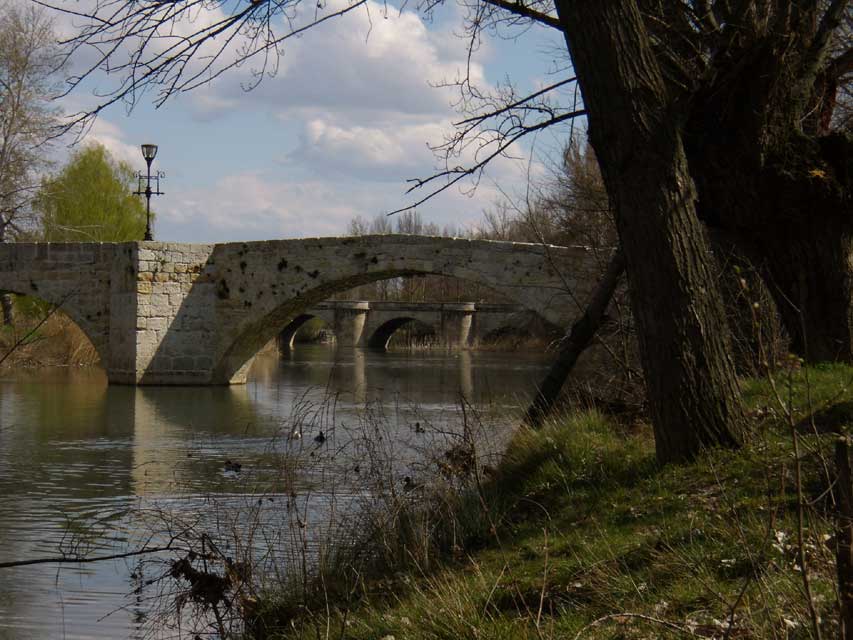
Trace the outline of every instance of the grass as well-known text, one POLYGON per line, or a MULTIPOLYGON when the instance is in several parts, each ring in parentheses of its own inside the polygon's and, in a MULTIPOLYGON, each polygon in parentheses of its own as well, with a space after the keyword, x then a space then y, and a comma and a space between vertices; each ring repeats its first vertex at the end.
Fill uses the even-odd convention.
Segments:
MULTIPOLYGON (((384 558, 372 566, 349 564, 344 549, 334 570, 323 575, 322 588, 291 601, 282 592, 268 593, 264 606, 268 638, 424 639, 543 638, 814 638, 797 555, 797 505, 789 425, 826 406, 850 400, 853 368, 839 364, 802 369, 793 360, 775 380, 745 381, 744 391, 753 425, 753 438, 739 451, 714 450, 692 465, 659 467, 655 461, 652 433, 647 425, 625 426, 593 410, 566 416, 537 431, 519 431, 496 471, 470 477, 467 487, 451 501, 454 508, 433 511, 429 499, 410 508, 431 523, 435 555, 442 559, 424 566, 420 547, 412 546, 408 563, 384 558), (445 534, 451 528, 455 533, 451 543, 445 534), (342 589, 343 575, 351 575, 342 589)), ((807 508, 803 540, 809 581, 824 637, 833 637, 837 616, 831 492, 826 491, 832 479, 829 436, 804 435, 801 442, 807 508)))

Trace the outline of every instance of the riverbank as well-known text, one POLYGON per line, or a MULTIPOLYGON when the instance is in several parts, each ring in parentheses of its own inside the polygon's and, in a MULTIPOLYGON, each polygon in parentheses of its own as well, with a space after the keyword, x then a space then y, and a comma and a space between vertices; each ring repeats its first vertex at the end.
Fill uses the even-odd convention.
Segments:
POLYGON ((10 354, 0 366, 0 370, 16 367, 26 367, 30 368, 43 367, 91 366, 99 363, 99 356, 91 342, 77 325, 66 316, 56 313, 36 328, 42 318, 25 318, 20 320, 13 326, 0 326, 0 357, 10 354))
POLYGON ((714 451, 693 465, 658 467, 651 430, 646 424, 624 425, 593 411, 566 416, 537 432, 518 432, 497 470, 481 468, 452 503, 452 513, 435 507, 425 495, 410 501, 407 516, 396 518, 398 547, 392 555, 369 545, 346 549, 313 586, 267 593, 254 624, 258 637, 281 638, 425 639, 492 638, 814 638, 816 625, 828 637, 837 633, 833 452, 836 436, 816 436, 807 428, 799 437, 804 523, 798 526, 798 486, 791 427, 811 414, 850 399, 853 368, 835 365, 799 371, 795 363, 777 379, 745 382, 752 434, 742 451, 714 451), (432 545, 427 556, 410 532, 399 531, 417 523, 432 545), (381 561, 365 563, 365 554, 381 561))

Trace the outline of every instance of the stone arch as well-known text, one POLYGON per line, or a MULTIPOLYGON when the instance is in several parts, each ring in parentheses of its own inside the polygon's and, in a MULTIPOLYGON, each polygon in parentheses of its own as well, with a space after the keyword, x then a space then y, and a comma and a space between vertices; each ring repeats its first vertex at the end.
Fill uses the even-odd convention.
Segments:
POLYGON ((565 326, 571 323, 578 307, 589 294, 589 255, 584 247, 553 247, 540 245, 414 236, 385 235, 354 238, 326 238, 217 245, 213 256, 220 280, 220 290, 239 291, 240 297, 230 296, 217 302, 221 326, 221 340, 214 358, 212 382, 222 384, 244 382, 248 366, 260 347, 306 310, 337 293, 379 280, 416 275, 442 275, 477 282, 538 313, 550 321, 565 326))
MULTIPOLYGON (((386 321, 374 330, 372 334, 367 339, 366 343, 369 348, 382 351, 387 350, 388 344, 395 333, 404 326, 413 322, 423 322, 415 317, 407 316, 401 316, 386 321)), ((435 326, 432 330, 435 331, 435 326)))
POLYGON ((294 318, 287 326, 278 333, 278 343, 281 348, 292 349, 294 345, 294 339, 301 328, 309 321, 313 319, 318 318, 324 322, 329 328, 333 327, 333 320, 327 314, 319 313, 303 313, 294 318))
MULTIPOLYGON (((109 368, 111 351, 110 339, 111 287, 118 288, 120 277, 112 279, 112 269, 118 257, 129 257, 133 250, 131 244, 71 243, 0 243, 0 290, 15 294, 32 296, 59 307, 81 330, 94 346, 104 367, 109 368)), ((126 303, 128 314, 136 308, 128 296, 126 303)), ((123 270, 121 277, 129 277, 123 270)))
POLYGON ((75 303, 76 289, 64 289, 53 287, 43 287, 35 280, 30 280, 29 286, 21 286, 20 283, 10 282, 0 274, 0 293, 5 293, 34 298, 47 303, 54 307, 58 307, 60 312, 70 319, 80 330, 96 350, 101 365, 106 368, 109 363, 108 309, 99 310, 93 313, 88 312, 75 303))

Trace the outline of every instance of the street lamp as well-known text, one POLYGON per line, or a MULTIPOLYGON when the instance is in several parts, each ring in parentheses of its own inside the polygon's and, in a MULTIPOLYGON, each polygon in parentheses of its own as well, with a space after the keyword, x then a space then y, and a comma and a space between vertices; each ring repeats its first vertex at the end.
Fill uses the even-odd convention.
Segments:
POLYGON ((165 173, 161 171, 156 171, 152 176, 151 169, 152 163, 157 153, 158 146, 154 144, 142 144, 141 147, 142 154, 147 164, 147 172, 144 176, 140 170, 136 174, 138 181, 138 190, 133 194, 138 195, 145 195, 146 199, 146 229, 144 240, 148 241, 153 240, 150 223, 150 200, 152 195, 164 195, 160 190, 159 182, 161 178, 165 178, 165 173), (152 177, 155 182, 155 189, 152 191, 152 177), (143 190, 143 179, 145 182, 145 187, 143 190))

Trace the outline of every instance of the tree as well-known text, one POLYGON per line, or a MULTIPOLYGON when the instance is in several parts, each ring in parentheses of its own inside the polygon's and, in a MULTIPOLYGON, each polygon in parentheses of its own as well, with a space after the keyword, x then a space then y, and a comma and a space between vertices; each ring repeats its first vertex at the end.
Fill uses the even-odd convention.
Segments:
POLYGON ((146 228, 146 211, 141 199, 132 192, 135 182, 134 172, 128 164, 116 161, 102 145, 92 144, 77 151, 57 175, 44 179, 34 203, 39 218, 43 239, 49 241, 121 242, 142 239, 146 228))
MULTIPOLYGON (((53 82, 60 62, 51 22, 41 9, 31 6, 25 8, 12 4, 0 10, 0 243, 12 240, 23 231, 29 222, 32 195, 38 186, 39 174, 47 165, 46 155, 52 129, 56 124, 56 111, 49 103, 56 90, 53 82)), ((5 324, 12 324, 11 295, 5 294, 0 296, 5 324)))
MULTIPOLYGON (((853 268, 850 264, 850 139, 831 130, 838 93, 853 72, 853 48, 849 44, 849 0, 624 0, 616 3, 597 0, 470 0, 465 26, 473 49, 483 31, 492 27, 540 25, 563 33, 575 76, 561 78, 529 95, 518 95, 511 85, 502 86, 494 96, 482 93, 465 77, 459 81, 463 107, 469 111, 439 150, 447 159, 446 170, 415 181, 413 188, 426 191, 421 201, 469 177, 477 178, 488 164, 521 139, 545 128, 588 115, 590 135, 615 212, 616 224, 625 257, 661 460, 693 457, 703 445, 734 445, 739 441, 741 416, 733 368, 727 355, 727 332, 700 219, 729 233, 754 256, 775 294, 795 347, 810 359, 853 358, 853 268), (578 83, 584 105, 561 106, 553 95, 578 83), (472 162, 462 165, 457 159, 469 149, 476 150, 472 162)), ((190 1, 142 3, 101 0, 71 47, 102 50, 102 67, 119 74, 121 81, 105 103, 137 99, 147 87, 160 86, 156 101, 203 84, 243 60, 259 60, 258 79, 286 40, 364 5, 366 0, 344 5, 319 5, 305 22, 293 21, 300 0, 259 0, 204 4, 211 17, 188 35, 173 39, 175 23, 195 18, 198 4, 190 1)), ((422 8, 432 11, 440 2, 427 0, 422 8)))
POLYGON ((662 70, 636 3, 558 0, 557 10, 587 107, 590 135, 615 212, 617 228, 626 263, 659 460, 676 460, 695 456, 705 445, 738 445, 743 417, 734 368, 729 356, 725 317, 711 267, 710 251, 695 211, 696 191, 688 167, 679 120, 674 118, 662 70))

